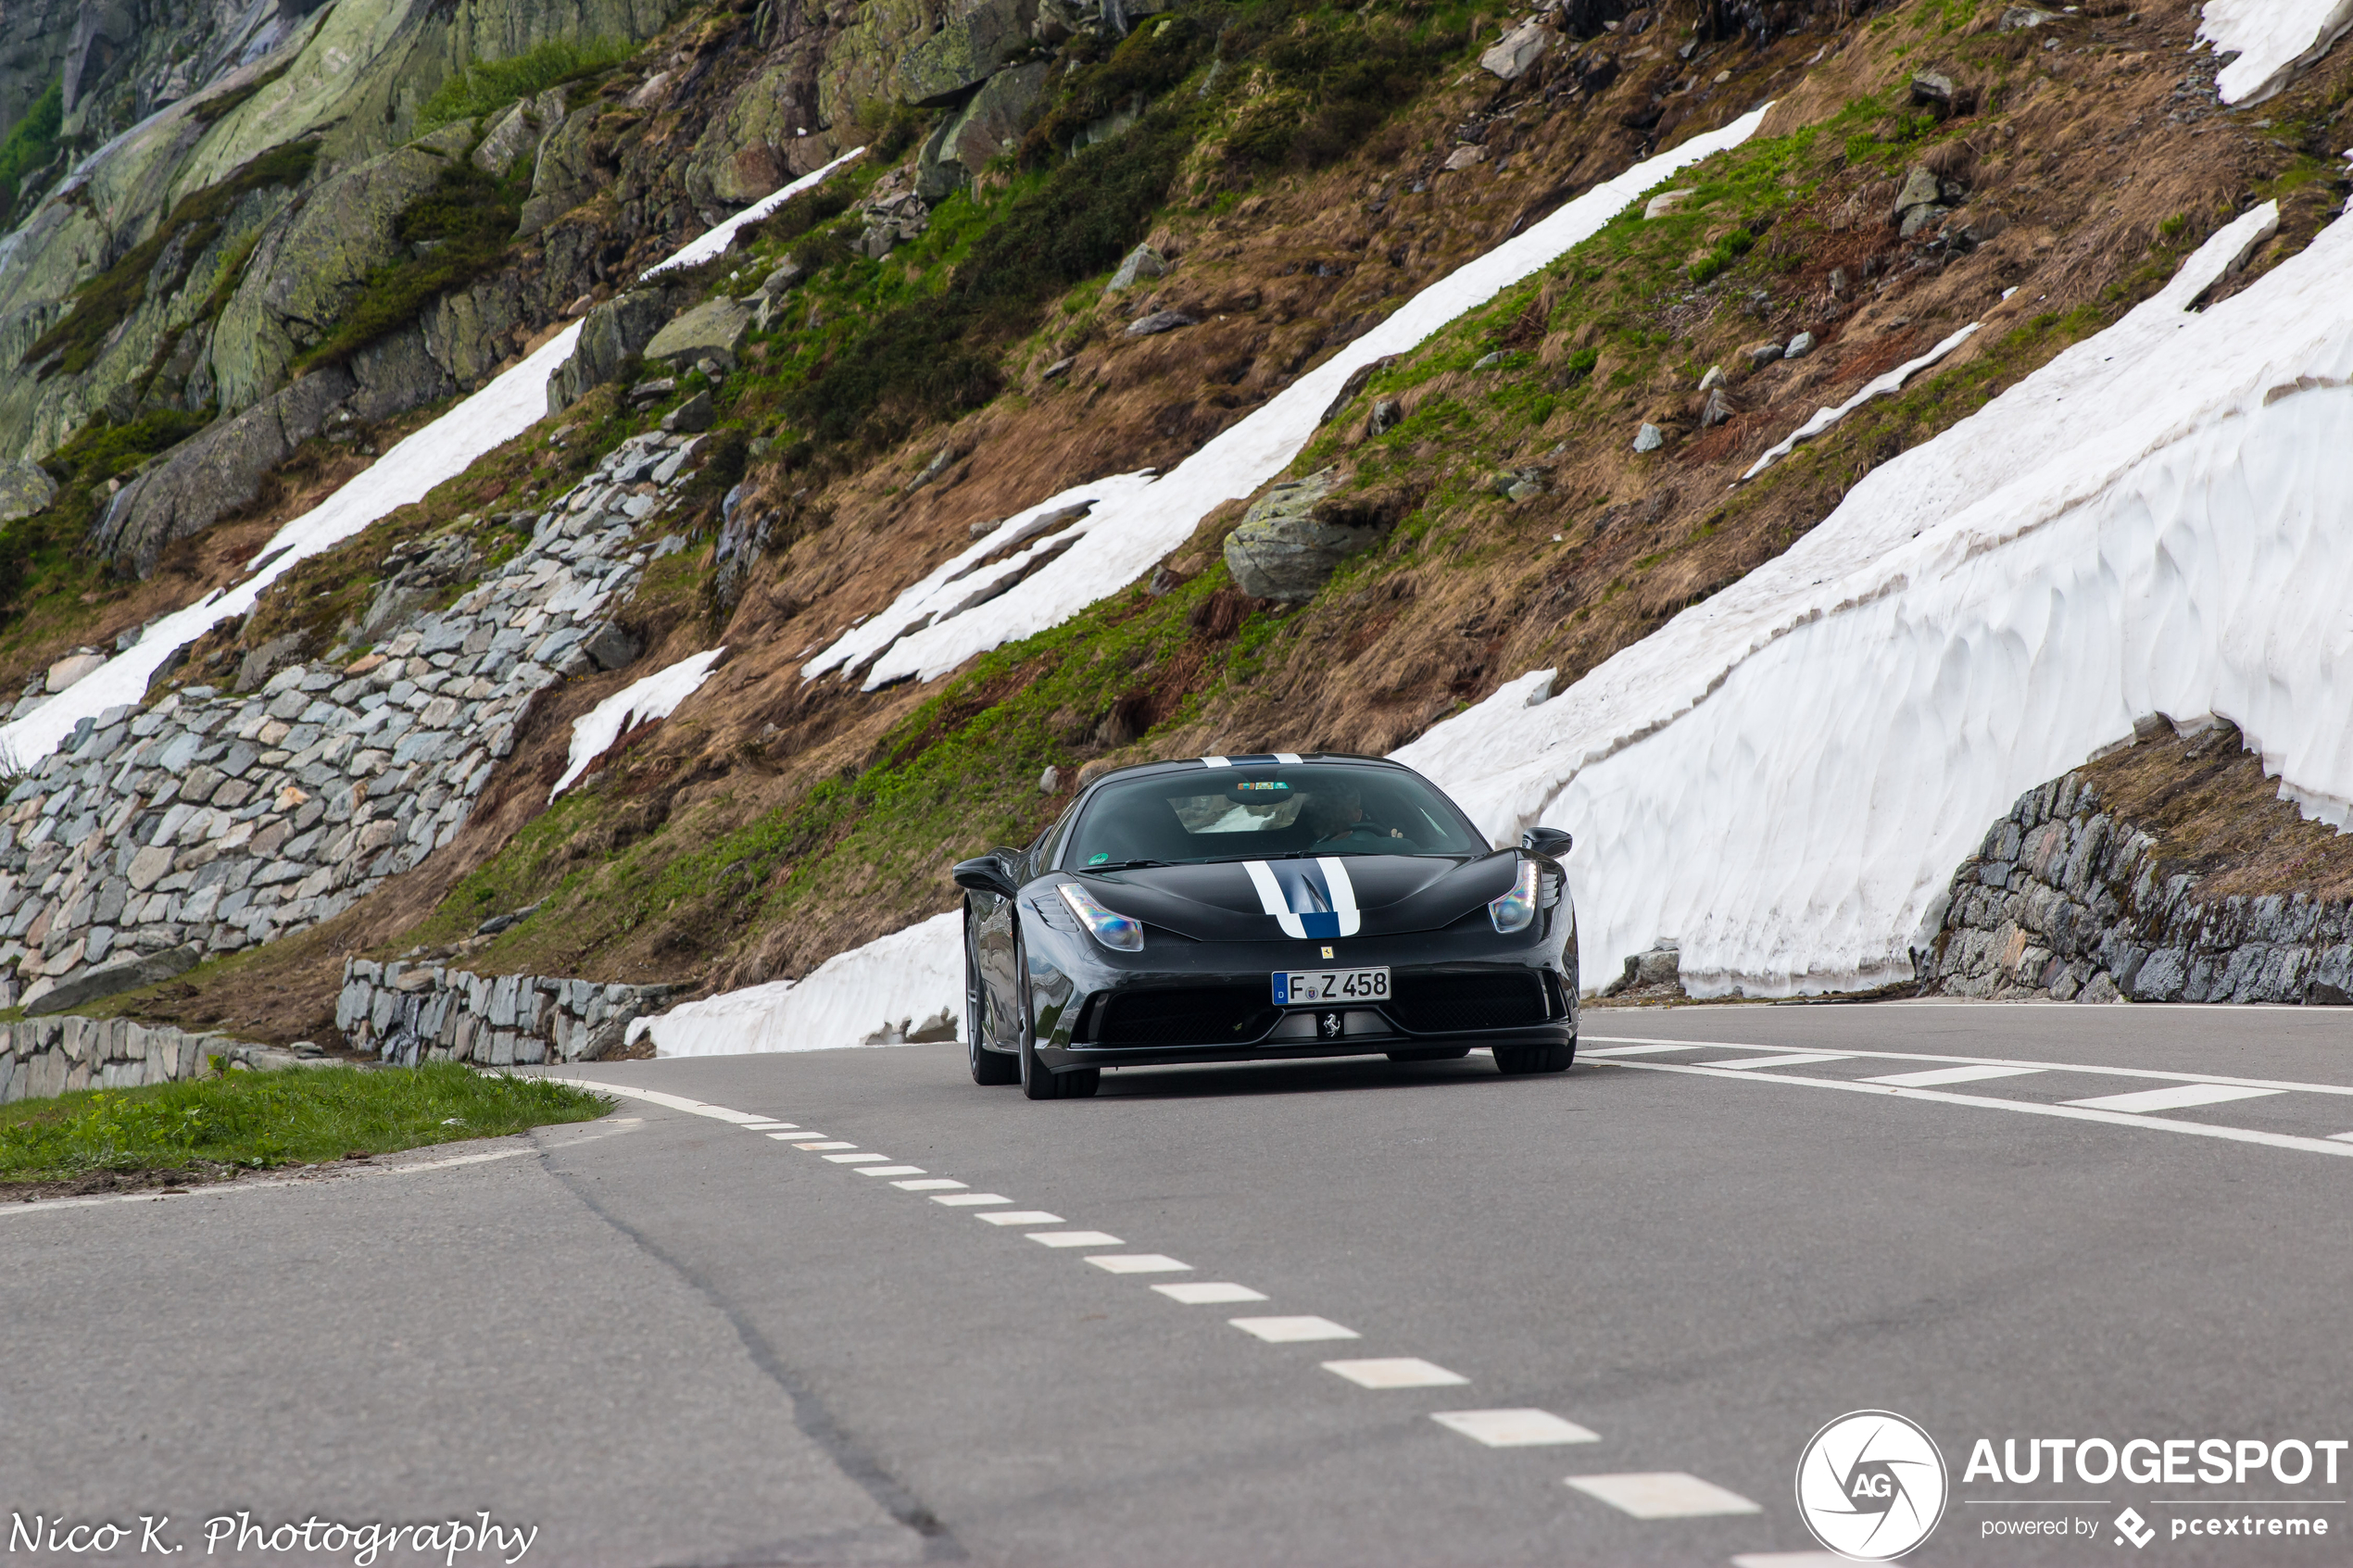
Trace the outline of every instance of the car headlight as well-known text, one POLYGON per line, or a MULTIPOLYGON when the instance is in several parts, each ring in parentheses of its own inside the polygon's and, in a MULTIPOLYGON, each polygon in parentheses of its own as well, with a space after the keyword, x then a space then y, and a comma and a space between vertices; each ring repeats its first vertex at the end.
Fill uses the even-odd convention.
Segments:
POLYGON ((1142 950, 1144 935, 1142 923, 1135 919, 1108 909, 1079 884, 1065 883, 1059 889, 1062 898, 1096 939, 1108 948, 1126 952, 1142 950))
POLYGON ((1535 918, 1538 907, 1540 878, 1539 867, 1534 860, 1522 860, 1512 889, 1491 902, 1488 906, 1495 930, 1502 934, 1511 934, 1526 930, 1535 918))

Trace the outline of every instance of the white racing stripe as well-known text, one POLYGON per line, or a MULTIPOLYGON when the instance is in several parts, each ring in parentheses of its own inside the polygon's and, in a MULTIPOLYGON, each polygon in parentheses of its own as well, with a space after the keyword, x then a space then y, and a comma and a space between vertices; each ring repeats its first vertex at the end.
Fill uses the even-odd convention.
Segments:
POLYGON ((1302 898, 1320 894, 1327 909, 1296 909, 1300 900, 1287 892, 1272 864, 1265 860, 1246 860, 1243 865, 1266 914, 1276 918, 1283 934, 1295 939, 1327 939, 1353 936, 1362 929, 1353 884, 1342 864, 1337 858, 1319 858, 1312 861, 1286 861, 1286 867, 1297 869, 1302 898), (1324 875, 1325 887, 1317 890, 1305 874, 1311 865, 1324 875))

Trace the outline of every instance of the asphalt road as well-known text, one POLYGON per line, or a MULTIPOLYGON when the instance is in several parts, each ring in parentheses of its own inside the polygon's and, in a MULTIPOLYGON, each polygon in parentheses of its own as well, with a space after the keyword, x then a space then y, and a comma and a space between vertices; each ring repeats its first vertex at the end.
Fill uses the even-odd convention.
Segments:
POLYGON ((1977 1439, 2353 1439, 2353 1014, 2336 1010, 1902 1005, 1588 1011, 1579 1065, 1560 1077, 1501 1079, 1485 1058, 1403 1068, 1376 1061, 1108 1073, 1099 1098, 1038 1104, 968 1083, 957 1047, 595 1065, 573 1075, 643 1090, 604 1122, 253 1190, 0 1212, 0 1512, 132 1526, 117 1552, 10 1552, 5 1562, 138 1562, 142 1513, 185 1562, 355 1562, 353 1552, 209 1549, 205 1520, 536 1525, 526 1562, 673 1564, 972 1561, 999 1565, 1821 1563, 1793 1484, 1809 1436, 1845 1411, 1894 1411, 1933 1436, 1950 1474, 1943 1524, 1906 1561, 1927 1564, 2345 1562, 2353 1468, 2199 1482, 2194 1449, 2171 1485, 1964 1477, 1977 1439), (1431 1417, 1500 1410, 1564 1441, 1491 1447, 1431 1417), (1231 1318, 1319 1319, 1353 1337, 1268 1342, 1231 1318), (1401 1362, 1436 1385, 1365 1387, 1324 1362, 1401 1362), (1233 1284, 1265 1299, 1186 1304, 1152 1286, 1233 1284), (2266 1534, 2271 1519, 2328 1522, 2324 1538, 2266 1534), (2031 1520, 2067 1520, 2068 1537, 2006 1533, 2031 1520), (1115 1237, 1046 1247, 1034 1232, 1115 1237), (2146 1548, 2117 1533, 2130 1507, 2146 1548))

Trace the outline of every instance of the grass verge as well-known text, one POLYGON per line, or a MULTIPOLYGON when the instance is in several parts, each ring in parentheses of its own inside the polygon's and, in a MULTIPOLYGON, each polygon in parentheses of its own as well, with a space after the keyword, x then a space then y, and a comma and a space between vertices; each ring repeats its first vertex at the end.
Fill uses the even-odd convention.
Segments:
POLYGON ((409 1070, 369 1070, 341 1067, 244 1073, 134 1089, 79 1091, 54 1099, 20 1101, 0 1109, 0 1185, 71 1183, 83 1178, 162 1173, 196 1181, 221 1179, 235 1173, 518 1133, 535 1126, 595 1119, 611 1108, 602 1097, 551 1079, 486 1075, 457 1063, 434 1063, 409 1070))

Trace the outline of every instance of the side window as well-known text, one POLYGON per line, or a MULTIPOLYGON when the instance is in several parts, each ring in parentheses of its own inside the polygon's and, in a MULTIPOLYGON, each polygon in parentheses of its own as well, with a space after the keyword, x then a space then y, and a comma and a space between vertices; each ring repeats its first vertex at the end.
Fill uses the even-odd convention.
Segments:
POLYGON ((1029 875, 1034 876, 1041 873, 1055 862, 1076 814, 1075 803, 1042 833, 1027 852, 1029 875))

